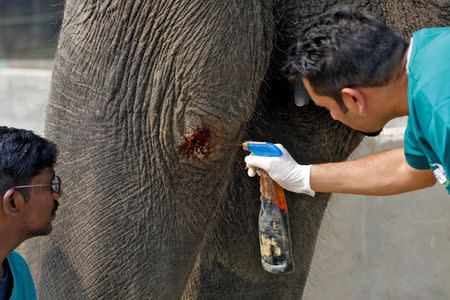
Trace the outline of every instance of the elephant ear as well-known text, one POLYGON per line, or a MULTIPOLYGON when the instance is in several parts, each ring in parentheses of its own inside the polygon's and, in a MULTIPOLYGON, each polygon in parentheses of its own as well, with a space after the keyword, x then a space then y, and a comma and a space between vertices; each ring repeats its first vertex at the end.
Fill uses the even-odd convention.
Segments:
POLYGON ((298 106, 302 106, 308 103, 310 99, 310 97, 306 89, 300 76, 295 76, 295 77, 289 80, 291 85, 291 88, 295 104, 298 106))

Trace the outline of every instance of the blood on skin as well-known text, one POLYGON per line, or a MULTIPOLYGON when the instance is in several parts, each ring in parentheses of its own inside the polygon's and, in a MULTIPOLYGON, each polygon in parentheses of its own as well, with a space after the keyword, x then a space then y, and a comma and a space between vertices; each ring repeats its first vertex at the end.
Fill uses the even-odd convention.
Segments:
POLYGON ((198 157, 207 159, 211 151, 211 136, 210 132, 206 127, 197 129, 191 134, 187 137, 185 137, 183 142, 179 145, 179 152, 183 154, 188 157, 194 154, 198 157))

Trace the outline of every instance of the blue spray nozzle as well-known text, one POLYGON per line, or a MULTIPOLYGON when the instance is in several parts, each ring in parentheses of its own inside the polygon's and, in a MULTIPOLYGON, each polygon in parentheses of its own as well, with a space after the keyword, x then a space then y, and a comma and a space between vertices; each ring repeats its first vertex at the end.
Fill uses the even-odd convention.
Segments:
POLYGON ((258 142, 248 141, 241 144, 243 145, 243 149, 249 151, 255 155, 259 156, 272 157, 279 157, 283 154, 281 150, 275 145, 271 143, 263 142, 258 142))

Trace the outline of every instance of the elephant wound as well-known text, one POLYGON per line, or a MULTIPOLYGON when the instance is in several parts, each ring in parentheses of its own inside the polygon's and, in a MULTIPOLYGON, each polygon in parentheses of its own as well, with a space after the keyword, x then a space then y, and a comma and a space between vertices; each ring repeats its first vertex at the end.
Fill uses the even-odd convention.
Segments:
POLYGON ((194 154, 200 159, 207 159, 211 151, 211 136, 210 131, 206 128, 200 128, 195 130, 192 134, 184 138, 185 140, 180 144, 179 148, 179 152, 183 154, 188 157, 194 154))

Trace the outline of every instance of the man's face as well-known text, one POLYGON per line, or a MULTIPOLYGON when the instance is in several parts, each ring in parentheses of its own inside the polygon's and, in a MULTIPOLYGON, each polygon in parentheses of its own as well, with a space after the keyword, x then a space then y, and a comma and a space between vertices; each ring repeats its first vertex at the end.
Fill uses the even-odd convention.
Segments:
MULTIPOLYGON (((25 206, 26 207, 24 223, 25 228, 23 228, 26 233, 31 236, 46 235, 50 233, 52 229, 52 221, 56 215, 55 215, 58 205, 57 199, 59 199, 62 195, 62 191, 58 194, 54 193, 50 186, 46 186, 29 187, 29 196, 25 206)), ((33 178, 30 185, 45 184, 50 184, 55 173, 53 168, 46 168, 33 178)))
POLYGON ((383 128, 387 121, 383 120, 379 119, 375 116, 371 116, 367 115, 362 116, 358 114, 353 113, 352 111, 348 110, 344 113, 339 104, 332 97, 324 96, 320 96, 315 93, 307 79, 303 78, 303 82, 305 87, 314 103, 318 106, 326 108, 329 111, 332 118, 341 122, 355 130, 365 135, 371 136, 375 136, 379 134, 383 128))

